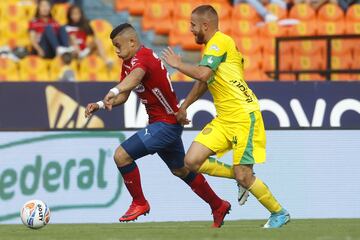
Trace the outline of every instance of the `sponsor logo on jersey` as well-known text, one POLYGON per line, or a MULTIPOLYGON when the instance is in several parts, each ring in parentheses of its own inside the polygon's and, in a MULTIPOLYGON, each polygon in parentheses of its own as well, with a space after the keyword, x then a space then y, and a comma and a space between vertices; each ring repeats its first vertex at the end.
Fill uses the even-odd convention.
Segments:
POLYGON ((219 49, 217 45, 214 44, 210 46, 210 50, 220 51, 219 50, 219 49))

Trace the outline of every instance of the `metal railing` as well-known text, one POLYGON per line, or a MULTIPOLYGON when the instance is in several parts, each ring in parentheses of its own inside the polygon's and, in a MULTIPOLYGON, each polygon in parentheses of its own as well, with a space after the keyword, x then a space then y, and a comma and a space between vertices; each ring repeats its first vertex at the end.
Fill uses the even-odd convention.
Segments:
POLYGON ((275 71, 270 71, 266 72, 270 77, 274 77, 275 80, 279 80, 281 74, 294 74, 296 80, 299 80, 299 75, 303 74, 316 73, 326 76, 326 80, 331 80, 331 74, 343 74, 341 73, 349 74, 356 74, 360 73, 360 69, 332 69, 332 53, 331 55, 332 49, 332 40, 337 39, 360 39, 360 35, 354 34, 350 35, 332 35, 310 36, 288 37, 279 37, 275 39, 275 71), (280 42, 301 41, 306 41, 304 40, 322 41, 326 40, 326 69, 310 70, 280 70, 280 42))

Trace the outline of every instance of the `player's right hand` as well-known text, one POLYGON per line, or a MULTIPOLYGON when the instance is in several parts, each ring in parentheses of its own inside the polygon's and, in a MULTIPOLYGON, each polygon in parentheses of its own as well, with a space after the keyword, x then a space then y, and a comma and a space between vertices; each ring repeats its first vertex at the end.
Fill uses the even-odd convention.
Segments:
POLYGON ((113 110, 112 109, 113 104, 116 96, 115 95, 113 92, 109 91, 109 92, 105 97, 103 101, 105 105, 105 109, 109 111, 113 110))
POLYGON ((187 125, 191 122, 188 118, 187 120, 187 114, 186 110, 180 107, 178 111, 178 112, 175 113, 175 117, 176 117, 178 123, 182 125, 187 125))
POLYGON ((99 105, 96 103, 89 103, 86 108, 85 113, 85 118, 87 118, 91 116, 92 114, 98 110, 99 110, 99 105))

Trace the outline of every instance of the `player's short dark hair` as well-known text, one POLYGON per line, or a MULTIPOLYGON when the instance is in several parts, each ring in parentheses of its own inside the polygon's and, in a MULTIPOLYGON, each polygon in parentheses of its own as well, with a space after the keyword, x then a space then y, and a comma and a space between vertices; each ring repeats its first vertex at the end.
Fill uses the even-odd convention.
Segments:
POLYGON ((124 23, 119 25, 113 29, 110 35, 110 39, 112 40, 113 39, 121 32, 126 29, 130 28, 134 30, 135 30, 133 26, 131 24, 127 23, 124 23))
POLYGON ((201 5, 197 7, 192 11, 192 14, 201 14, 199 15, 209 14, 217 17, 215 18, 218 18, 218 15, 215 9, 210 5, 201 5))

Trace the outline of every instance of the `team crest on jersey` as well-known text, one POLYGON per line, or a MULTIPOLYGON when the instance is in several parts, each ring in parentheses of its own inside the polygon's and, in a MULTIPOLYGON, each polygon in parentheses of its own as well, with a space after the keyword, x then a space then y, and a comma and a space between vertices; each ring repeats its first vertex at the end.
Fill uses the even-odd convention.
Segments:
POLYGON ((219 49, 217 45, 214 44, 210 46, 210 50, 220 51, 219 50, 219 49))
POLYGON ((130 64, 132 65, 130 66, 134 66, 137 62, 139 60, 135 57, 134 56, 131 60, 130 64))
POLYGON ((141 84, 139 84, 135 87, 134 91, 138 93, 141 93, 145 91, 145 87, 141 84))

